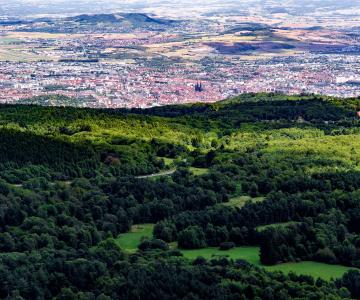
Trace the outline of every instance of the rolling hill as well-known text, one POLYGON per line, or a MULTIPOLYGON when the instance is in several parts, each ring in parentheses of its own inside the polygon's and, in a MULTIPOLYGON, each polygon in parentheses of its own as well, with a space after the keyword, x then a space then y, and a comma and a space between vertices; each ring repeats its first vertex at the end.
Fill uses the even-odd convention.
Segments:
POLYGON ((110 299, 332 299, 358 299, 360 276, 360 205, 360 120, 357 113, 360 107, 360 99, 341 99, 311 95, 289 96, 278 94, 248 94, 212 104, 194 104, 146 109, 95 109, 68 107, 45 107, 34 105, 0 105, 0 299, 110 299))

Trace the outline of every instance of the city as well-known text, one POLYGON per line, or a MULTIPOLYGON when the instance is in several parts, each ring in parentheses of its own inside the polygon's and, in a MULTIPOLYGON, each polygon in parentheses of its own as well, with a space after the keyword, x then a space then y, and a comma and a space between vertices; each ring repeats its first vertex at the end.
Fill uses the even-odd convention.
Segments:
POLYGON ((213 102, 243 93, 276 92, 287 94, 318 94, 341 97, 356 97, 360 95, 360 31, 356 24, 359 19, 356 14, 344 21, 335 15, 324 18, 311 16, 305 25, 301 18, 289 20, 281 12, 268 16, 257 14, 225 16, 220 14, 209 17, 200 16, 195 20, 148 15, 141 13, 118 14, 86 14, 69 17, 39 18, 30 20, 8 19, 0 20, 0 102, 26 103, 30 101, 48 105, 58 105, 69 104, 77 106, 102 107, 149 107, 162 105, 198 102, 213 102), (67 96, 62 100, 58 97, 43 97, 56 95, 67 96), (203 85, 201 91, 195 88, 199 82, 203 85))

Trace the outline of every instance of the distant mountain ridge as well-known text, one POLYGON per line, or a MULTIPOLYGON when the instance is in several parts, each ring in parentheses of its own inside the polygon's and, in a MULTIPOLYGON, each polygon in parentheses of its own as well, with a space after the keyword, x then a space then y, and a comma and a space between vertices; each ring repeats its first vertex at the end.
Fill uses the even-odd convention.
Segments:
POLYGON ((24 28, 18 28, 18 30, 28 32, 66 33, 77 33, 82 30, 88 32, 97 29, 101 29, 101 31, 116 32, 130 32, 135 29, 142 29, 159 31, 163 31, 178 25, 186 21, 161 18, 152 14, 138 13, 127 13, 119 12, 117 13, 81 14, 68 17, 47 17, 28 19, 18 19, 14 18, 10 19, 0 19, 0 25, 8 26, 11 25, 24 25, 24 28))
POLYGON ((167 19, 155 18, 149 16, 149 15, 141 13, 117 13, 115 14, 83 14, 72 17, 65 18, 68 21, 78 22, 85 23, 93 24, 102 23, 129 23, 134 26, 149 25, 153 24, 154 25, 171 25, 177 21, 167 19))

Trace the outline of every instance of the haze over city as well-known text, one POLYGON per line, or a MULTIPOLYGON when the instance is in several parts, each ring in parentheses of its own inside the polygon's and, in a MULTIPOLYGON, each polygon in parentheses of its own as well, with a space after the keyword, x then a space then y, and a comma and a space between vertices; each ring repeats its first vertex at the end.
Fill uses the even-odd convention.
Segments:
POLYGON ((282 0, 267 0, 263 1, 257 0, 251 0, 247 1, 239 0, 225 0, 221 1, 217 0, 192 1, 186 0, 175 1, 155 0, 144 1, 136 0, 118 1, 120 0, 110 1, 104 0, 98 1, 80 0, 75 2, 67 0, 54 0, 50 2, 45 0, 13 0, 12 2, 1 0, 1 5, 0 10, 2 14, 20 15, 43 14, 76 13, 87 13, 112 12, 115 10, 145 12, 149 13, 159 10, 169 14, 176 13, 183 16, 187 13, 192 12, 202 14, 210 12, 222 12, 235 13, 241 10, 247 10, 253 7, 262 7, 265 14, 267 9, 275 7, 294 12, 295 13, 314 13, 314 9, 326 12, 333 12, 336 10, 352 10, 360 5, 358 0, 346 0, 342 1, 328 0, 307 0, 303 1, 297 0, 292 0, 288 1, 282 0))

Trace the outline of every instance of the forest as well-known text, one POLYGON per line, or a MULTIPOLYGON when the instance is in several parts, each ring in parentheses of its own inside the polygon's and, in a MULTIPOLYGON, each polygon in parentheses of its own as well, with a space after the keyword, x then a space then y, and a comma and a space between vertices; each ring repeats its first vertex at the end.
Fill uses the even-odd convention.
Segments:
POLYGON ((360 299, 360 117, 360 99, 342 99, 312 95, 287 96, 280 94, 245 94, 238 97, 210 104, 193 104, 142 109, 98 109, 63 107, 44 107, 33 105, 0 105, 0 299, 192 299, 360 299), (304 273, 298 267, 302 262, 310 266, 304 273), (337 270, 334 274, 324 274, 327 267, 337 270), (249 258, 240 255, 245 248, 249 258))

